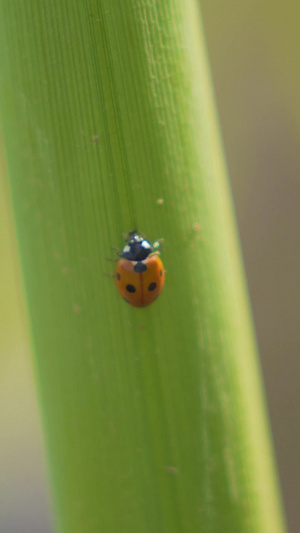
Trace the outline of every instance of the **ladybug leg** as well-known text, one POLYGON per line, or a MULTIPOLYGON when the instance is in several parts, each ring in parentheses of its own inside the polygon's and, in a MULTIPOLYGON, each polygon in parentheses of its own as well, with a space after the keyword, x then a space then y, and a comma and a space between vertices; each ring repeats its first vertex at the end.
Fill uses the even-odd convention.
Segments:
POLYGON ((105 258, 106 261, 114 262, 118 262, 120 260, 117 258, 105 258))
POLYGON ((118 258, 111 259, 107 259, 113 261, 118 261, 121 256, 122 258, 122 253, 119 248, 113 247, 111 247, 111 250, 113 250, 115 254, 116 254, 118 258))
POLYGON ((158 253, 158 254, 160 253, 156 251, 160 248, 160 247, 164 240, 165 239, 161 238, 159 239, 152 244, 152 246, 155 251, 154 253, 158 253))
POLYGON ((159 248, 164 241, 164 239, 162 238, 157 239, 155 242, 154 242, 152 246, 155 248, 159 248))
POLYGON ((110 277, 112 279, 114 279, 115 275, 110 273, 104 272, 104 275, 110 277))

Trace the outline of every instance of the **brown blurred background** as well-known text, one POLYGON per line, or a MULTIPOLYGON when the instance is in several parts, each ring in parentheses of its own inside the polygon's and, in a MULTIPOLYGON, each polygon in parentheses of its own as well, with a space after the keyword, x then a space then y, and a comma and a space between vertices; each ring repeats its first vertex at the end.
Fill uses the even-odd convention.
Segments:
MULTIPOLYGON (((300 286, 299 280, 300 264, 299 236, 300 222, 299 200, 300 196, 300 57, 300 2, 274 0, 243 2, 239 0, 202 0, 201 4, 218 109, 239 227, 263 370, 270 416, 289 531, 295 533, 300 532, 300 481, 299 416, 300 338, 299 334, 300 286)), ((14 268, 16 261, 9 207, 1 184, 0 201, 0 218, 1 274, 0 297, 6 304, 0 308, 1 338, 0 431, 2 436, 0 460, 2 473, 0 490, 1 512, 1 533, 47 533, 51 530, 45 483, 45 471, 36 403, 22 303, 19 298, 19 273, 14 268)))

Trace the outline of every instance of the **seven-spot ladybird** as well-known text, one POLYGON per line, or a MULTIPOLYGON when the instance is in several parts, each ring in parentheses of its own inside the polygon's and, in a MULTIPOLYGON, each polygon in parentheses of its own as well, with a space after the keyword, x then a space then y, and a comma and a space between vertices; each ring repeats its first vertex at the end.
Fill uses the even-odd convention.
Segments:
POLYGON ((116 266, 115 275, 115 282, 118 290, 125 301, 135 307, 145 307, 149 305, 158 297, 162 290, 164 285, 165 273, 164 267, 157 250, 159 246, 159 241, 152 245, 135 231, 130 231, 127 241, 120 254, 120 258, 116 266))

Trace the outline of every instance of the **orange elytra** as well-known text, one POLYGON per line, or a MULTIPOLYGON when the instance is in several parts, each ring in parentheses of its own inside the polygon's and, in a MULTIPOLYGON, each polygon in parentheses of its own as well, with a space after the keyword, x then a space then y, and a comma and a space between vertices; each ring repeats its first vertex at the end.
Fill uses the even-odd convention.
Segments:
POLYGON ((153 245, 141 236, 135 230, 130 232, 121 253, 115 269, 115 281, 118 291, 126 302, 135 307, 146 307, 155 301, 163 289, 165 277, 165 272, 163 264, 160 258, 158 249, 160 244, 158 240, 153 245))

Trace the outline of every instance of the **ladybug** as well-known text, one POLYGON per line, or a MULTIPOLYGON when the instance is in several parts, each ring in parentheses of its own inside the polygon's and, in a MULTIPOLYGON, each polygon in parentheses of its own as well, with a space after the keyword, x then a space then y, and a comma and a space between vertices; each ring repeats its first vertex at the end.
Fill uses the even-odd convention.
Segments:
POLYGON ((134 230, 129 233, 126 243, 122 250, 119 254, 120 258, 117 263, 114 276, 116 285, 119 292, 125 301, 135 307, 145 307, 151 304, 159 295, 163 289, 165 277, 165 272, 163 264, 159 256, 158 248, 160 243, 156 241, 153 245, 134 230))

